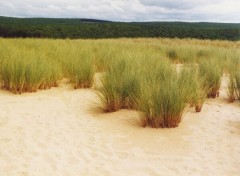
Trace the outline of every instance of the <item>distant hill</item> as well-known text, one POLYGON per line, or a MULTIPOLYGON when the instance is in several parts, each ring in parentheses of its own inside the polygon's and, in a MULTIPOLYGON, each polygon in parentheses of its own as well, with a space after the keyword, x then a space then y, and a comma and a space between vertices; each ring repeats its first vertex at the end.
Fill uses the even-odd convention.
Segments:
POLYGON ((232 40, 240 40, 240 23, 212 23, 200 22, 196 23, 184 22, 115 22, 103 20, 93 19, 81 19, 53 18, 20 18, 4 17, 0 17, 0 37, 26 37, 49 38, 74 38, 72 39, 81 38, 109 38, 132 37, 149 37, 188 38, 209 39, 232 40))

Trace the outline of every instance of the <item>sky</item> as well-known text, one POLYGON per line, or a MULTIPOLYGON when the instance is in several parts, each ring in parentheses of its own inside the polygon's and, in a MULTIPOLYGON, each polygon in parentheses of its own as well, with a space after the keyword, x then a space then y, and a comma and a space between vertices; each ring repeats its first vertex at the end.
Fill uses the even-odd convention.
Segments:
POLYGON ((58 18, 89 18, 116 21, 124 21, 128 22, 133 21, 139 22, 140 21, 180 21, 197 22, 201 21, 210 22, 217 22, 240 23, 240 0, 0 0, 0 16, 21 17, 35 17, 58 18))

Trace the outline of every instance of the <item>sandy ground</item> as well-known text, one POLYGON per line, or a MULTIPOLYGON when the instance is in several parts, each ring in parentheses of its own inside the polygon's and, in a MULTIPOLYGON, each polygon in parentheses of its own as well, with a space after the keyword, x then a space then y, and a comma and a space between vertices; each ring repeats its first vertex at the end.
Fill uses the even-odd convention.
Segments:
POLYGON ((143 128, 139 126, 139 115, 136 111, 126 110, 105 114, 91 108, 96 106, 96 92, 90 89, 84 90, 73 90, 70 85, 62 83, 60 87, 21 95, 16 95, 0 89, 0 175, 9 176, 91 176, 99 175, 109 176, 128 176, 181 175, 237 176, 240 172, 240 103, 227 104, 226 94, 222 87, 219 98, 207 100, 201 113, 195 113, 193 109, 189 109, 179 127, 174 129, 159 129, 143 128))

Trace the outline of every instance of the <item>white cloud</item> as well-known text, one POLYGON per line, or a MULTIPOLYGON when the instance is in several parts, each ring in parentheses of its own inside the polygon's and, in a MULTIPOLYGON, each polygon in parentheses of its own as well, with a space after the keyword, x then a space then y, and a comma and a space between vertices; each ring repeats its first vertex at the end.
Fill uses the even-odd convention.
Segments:
POLYGON ((184 0, 86 0, 20 0, 0 0, 0 16, 32 17, 79 18, 91 18, 118 21, 204 21, 227 22, 235 22, 240 23, 240 16, 238 12, 240 8, 240 0, 200 0, 196 1, 184 0))

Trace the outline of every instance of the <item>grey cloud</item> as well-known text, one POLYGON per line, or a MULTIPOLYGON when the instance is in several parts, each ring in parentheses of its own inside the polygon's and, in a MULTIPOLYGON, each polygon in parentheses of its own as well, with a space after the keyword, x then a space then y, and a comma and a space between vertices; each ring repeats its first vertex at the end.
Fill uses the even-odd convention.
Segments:
POLYGON ((0 0, 0 16, 34 17, 51 17, 58 18, 56 17, 67 18, 93 18, 117 21, 205 21, 228 22, 240 22, 240 17, 238 13, 240 5, 240 0, 200 0, 196 1, 184 0, 86 0, 22 0, 0 0))
POLYGON ((155 6, 162 7, 168 9, 190 9, 195 8, 201 6, 205 6, 211 4, 217 3, 220 0, 199 0, 195 1, 185 0, 140 0, 141 3, 148 6, 155 6))
POLYGON ((197 4, 195 3, 189 2, 189 0, 181 0, 177 1, 171 0, 157 0, 159 1, 155 0, 140 0, 140 1, 143 5, 150 6, 156 6, 168 9, 186 9, 194 7, 197 4))

